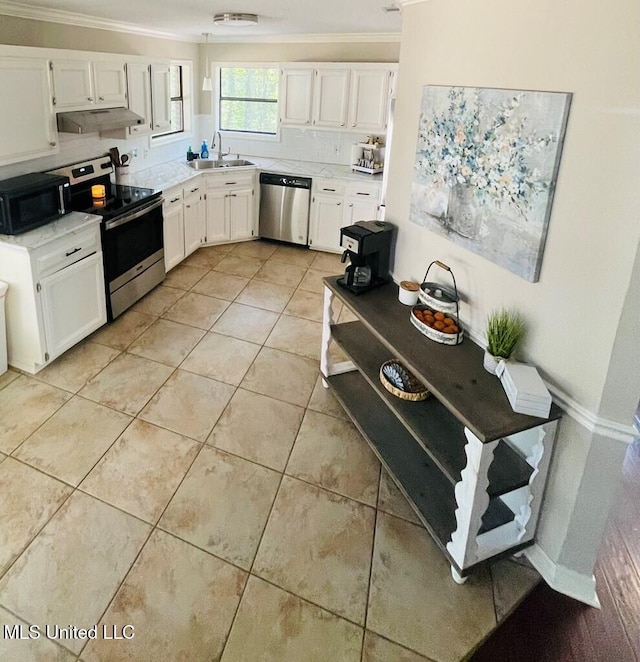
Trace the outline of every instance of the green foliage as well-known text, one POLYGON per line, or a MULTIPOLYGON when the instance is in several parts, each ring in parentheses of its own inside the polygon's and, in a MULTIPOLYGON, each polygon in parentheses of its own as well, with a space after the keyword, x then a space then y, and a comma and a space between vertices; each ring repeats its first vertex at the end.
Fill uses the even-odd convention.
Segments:
POLYGON ((222 67, 220 71, 220 87, 219 112, 220 130, 268 134, 274 135, 277 130, 277 107, 279 80, 279 69, 248 67, 222 67))
POLYGON ((525 334, 525 325, 524 320, 519 313, 505 309, 501 309, 492 312, 487 319, 487 350, 495 357, 510 358, 519 342, 521 341, 525 334))

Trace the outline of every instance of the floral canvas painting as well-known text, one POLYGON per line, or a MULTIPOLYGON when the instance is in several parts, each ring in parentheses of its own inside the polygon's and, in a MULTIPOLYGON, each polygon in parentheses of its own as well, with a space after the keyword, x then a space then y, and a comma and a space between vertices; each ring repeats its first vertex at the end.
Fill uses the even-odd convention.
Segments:
POLYGON ((409 220, 439 234, 532 282, 538 280, 571 97, 568 93, 437 86, 425 86, 423 92, 409 220))

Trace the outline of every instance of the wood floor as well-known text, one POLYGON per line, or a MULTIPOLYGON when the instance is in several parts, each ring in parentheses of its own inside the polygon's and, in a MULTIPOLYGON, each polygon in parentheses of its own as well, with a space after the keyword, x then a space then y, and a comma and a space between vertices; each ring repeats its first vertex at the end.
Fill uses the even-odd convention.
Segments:
POLYGON ((635 662, 640 661, 640 439, 636 439, 627 452, 623 470, 623 485, 618 503, 612 510, 605 540, 600 552, 595 572, 602 610, 593 609, 555 592, 542 582, 481 648, 471 657, 471 662, 635 662))

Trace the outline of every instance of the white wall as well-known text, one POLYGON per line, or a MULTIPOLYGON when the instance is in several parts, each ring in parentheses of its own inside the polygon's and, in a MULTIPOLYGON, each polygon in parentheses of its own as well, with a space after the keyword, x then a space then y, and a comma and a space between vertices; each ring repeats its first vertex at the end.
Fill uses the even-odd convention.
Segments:
POLYGON ((635 0, 615 0, 607 4, 596 0, 519 0, 434 0, 404 6, 394 135, 387 200, 387 219, 399 225, 395 277, 421 279, 428 262, 438 258, 452 266, 460 289, 468 298, 461 315, 477 332, 483 332, 487 312, 500 306, 514 306, 524 313, 530 329, 523 356, 538 365, 544 376, 570 399, 581 425, 565 416, 560 428, 538 536, 542 556, 563 568, 586 592, 608 508, 616 487, 624 445, 612 438, 615 424, 629 425, 640 396, 638 284, 632 283, 640 271, 636 260, 640 236, 640 47, 637 30, 640 20, 640 4, 635 0), (409 204, 422 88, 427 84, 474 86, 573 92, 573 98, 539 283, 531 284, 501 268, 408 221, 409 204))
MULTIPOLYGON (((590 411, 597 412, 640 233, 640 157, 640 49, 637 34, 640 6, 635 0, 618 0, 613 3, 541 0, 528 0, 515 3, 504 0, 434 0, 404 8, 395 126, 403 127, 394 137, 387 216, 401 227, 396 265, 399 277, 422 276, 427 263, 436 256, 451 264, 461 289, 471 301, 462 314, 475 328, 483 328, 487 312, 502 305, 515 305, 527 315, 530 331, 525 350, 549 379, 590 411), (574 92, 539 283, 533 284, 407 221, 421 94, 425 84, 463 85, 574 92)), ((640 398, 640 374, 633 385, 640 398)))

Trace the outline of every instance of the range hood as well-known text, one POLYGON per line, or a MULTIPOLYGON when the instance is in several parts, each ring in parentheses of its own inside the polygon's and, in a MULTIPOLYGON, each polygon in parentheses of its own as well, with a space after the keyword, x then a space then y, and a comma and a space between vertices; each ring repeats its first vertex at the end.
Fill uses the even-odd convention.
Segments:
POLYGON ((145 123, 144 119, 127 108, 119 107, 118 108, 96 109, 57 113, 57 121, 58 131, 66 133, 81 134, 98 132, 124 128, 145 123))

